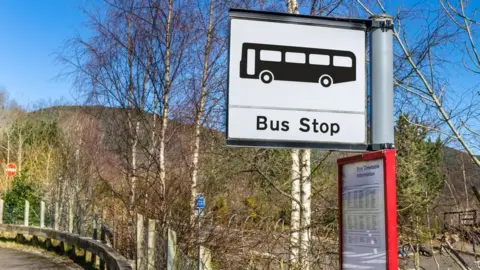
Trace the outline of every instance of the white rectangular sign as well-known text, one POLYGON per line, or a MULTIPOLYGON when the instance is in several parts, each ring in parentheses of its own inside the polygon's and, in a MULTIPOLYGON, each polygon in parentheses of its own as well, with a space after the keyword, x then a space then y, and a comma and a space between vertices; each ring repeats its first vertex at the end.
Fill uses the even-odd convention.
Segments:
POLYGON ((231 12, 230 29, 227 140, 232 141, 278 142, 283 143, 366 144, 366 29, 358 26, 351 27, 348 23, 329 25, 322 19, 298 20, 293 16, 272 15, 264 17, 260 14, 250 16, 231 12))
POLYGON ((383 159, 375 159, 377 160, 364 161, 343 165, 342 170, 343 185, 342 192, 343 261, 343 269, 358 269, 385 270, 387 264, 385 224, 384 170, 383 159))

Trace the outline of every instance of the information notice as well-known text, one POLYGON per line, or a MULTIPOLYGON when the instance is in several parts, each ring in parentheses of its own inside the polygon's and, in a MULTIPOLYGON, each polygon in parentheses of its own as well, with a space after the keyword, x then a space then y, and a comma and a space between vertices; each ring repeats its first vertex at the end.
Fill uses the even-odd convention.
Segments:
POLYGON ((386 257, 385 209, 384 196, 384 168, 382 158, 377 160, 363 161, 344 165, 342 170, 343 178, 342 203, 343 245, 343 269, 362 269, 385 270, 387 266, 386 257))

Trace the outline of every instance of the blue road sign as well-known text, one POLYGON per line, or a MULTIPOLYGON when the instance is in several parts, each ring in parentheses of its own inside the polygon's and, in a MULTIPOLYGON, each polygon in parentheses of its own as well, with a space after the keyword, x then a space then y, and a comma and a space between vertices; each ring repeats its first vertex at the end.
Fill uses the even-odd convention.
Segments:
POLYGON ((204 209, 205 207, 205 197, 204 199, 203 195, 200 194, 196 196, 195 203, 195 208, 198 209, 204 209))

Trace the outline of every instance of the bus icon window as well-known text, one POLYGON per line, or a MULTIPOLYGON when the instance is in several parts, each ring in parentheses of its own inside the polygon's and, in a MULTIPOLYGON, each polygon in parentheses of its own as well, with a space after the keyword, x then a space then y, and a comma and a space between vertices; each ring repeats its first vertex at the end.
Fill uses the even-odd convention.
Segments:
POLYGON ((243 43, 240 65, 240 77, 247 79, 259 79, 264 83, 268 84, 275 80, 286 81, 320 83, 324 87, 330 87, 332 84, 355 81, 356 79, 356 57, 352 52, 346 51, 286 46, 251 43, 243 43))

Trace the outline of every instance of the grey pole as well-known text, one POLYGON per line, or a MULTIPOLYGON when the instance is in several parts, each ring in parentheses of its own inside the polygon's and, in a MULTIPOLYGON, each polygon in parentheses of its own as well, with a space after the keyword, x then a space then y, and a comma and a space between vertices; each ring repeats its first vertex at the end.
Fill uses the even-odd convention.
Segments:
POLYGON ((371 52, 370 50, 371 72, 371 134, 372 150, 389 149, 394 147, 394 131, 393 108, 393 46, 392 42, 393 36, 393 25, 392 16, 385 14, 371 16, 372 23, 372 27, 370 32, 371 36, 371 52))
POLYGON ((197 233, 198 251, 198 270, 202 270, 203 269, 201 257, 201 251, 200 240, 201 222, 200 217, 201 219, 201 214, 202 209, 198 209, 198 228, 197 233))

